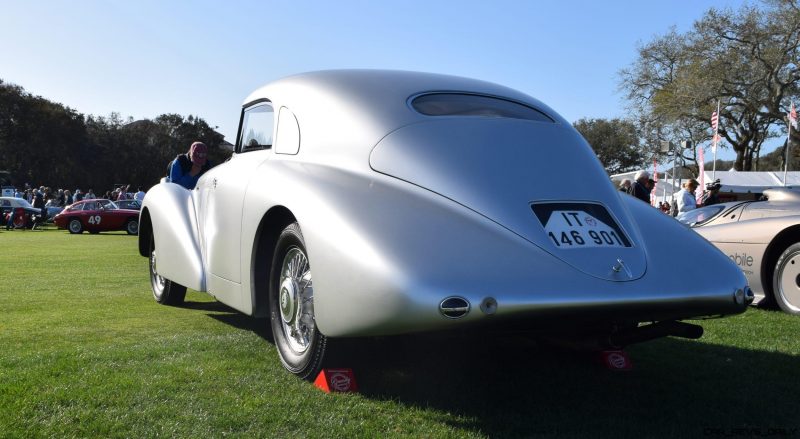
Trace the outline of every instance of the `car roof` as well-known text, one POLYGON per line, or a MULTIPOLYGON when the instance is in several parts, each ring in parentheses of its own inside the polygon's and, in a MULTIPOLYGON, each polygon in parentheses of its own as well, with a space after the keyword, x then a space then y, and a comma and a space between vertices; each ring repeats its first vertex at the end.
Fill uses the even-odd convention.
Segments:
POLYGON ((329 151, 361 153, 368 152, 378 141, 389 133, 403 126, 417 122, 432 121, 432 117, 416 112, 409 104, 409 98, 422 94, 434 92, 457 92, 495 96, 519 102, 532 107, 546 114, 557 123, 571 128, 570 124, 553 110, 538 100, 519 91, 489 82, 449 75, 391 70, 329 70, 299 74, 274 81, 255 90, 243 102, 244 107, 269 100, 276 113, 284 106, 296 116, 300 129, 302 141, 301 151, 324 154, 329 151))

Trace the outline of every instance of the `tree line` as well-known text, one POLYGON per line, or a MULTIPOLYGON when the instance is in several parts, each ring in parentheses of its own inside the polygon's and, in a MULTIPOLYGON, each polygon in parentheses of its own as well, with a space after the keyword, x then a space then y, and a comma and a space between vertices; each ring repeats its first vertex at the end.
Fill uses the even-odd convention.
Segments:
POLYGON ((0 170, 7 171, 12 183, 18 187, 28 183, 35 186, 105 190, 121 184, 149 188, 165 175, 168 163, 181 153, 186 152, 193 141, 202 141, 209 146, 209 158, 215 163, 222 163, 230 154, 230 149, 226 148, 223 136, 212 128, 202 118, 191 115, 163 114, 151 120, 147 119, 135 121, 131 118, 124 118, 117 113, 106 116, 84 115, 66 106, 26 92, 22 87, 0 80, 0 170))
MULTIPOLYGON (((627 101, 628 115, 625 119, 577 121, 575 125, 593 147, 609 173, 625 172, 648 165, 655 157, 661 164, 668 159, 658 149, 663 140, 678 145, 682 140, 704 146, 707 158, 711 159, 710 146, 712 135, 710 118, 719 105, 719 134, 723 148, 730 148, 737 154, 732 167, 740 171, 784 169, 786 140, 776 153, 761 157, 761 148, 768 139, 787 139, 788 113, 793 102, 797 104, 800 87, 800 7, 797 0, 764 0, 755 4, 746 4, 736 10, 711 8, 687 31, 682 33, 673 28, 638 46, 635 60, 619 72, 619 87, 627 101), (610 131, 618 142, 603 141, 601 135, 610 131)), ((800 161, 800 133, 792 128, 789 167, 796 170, 800 161)), ((697 148, 677 151, 697 171, 697 148)))

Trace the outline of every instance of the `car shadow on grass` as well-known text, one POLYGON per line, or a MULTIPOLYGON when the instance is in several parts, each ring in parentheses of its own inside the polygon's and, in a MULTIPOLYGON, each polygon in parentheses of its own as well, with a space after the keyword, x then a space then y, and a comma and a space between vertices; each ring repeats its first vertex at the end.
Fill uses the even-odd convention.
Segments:
POLYGON ((269 320, 264 318, 255 318, 241 313, 217 301, 211 302, 184 302, 184 308, 206 311, 210 311, 207 316, 223 323, 239 329, 251 331, 272 344, 271 330, 269 324, 269 320))
MULTIPOLYGON (((441 412, 442 422, 450 423, 455 428, 493 437, 546 437, 555 436, 594 437, 757 437, 761 436, 800 437, 800 406, 796 403, 800 382, 794 378, 800 367, 800 358, 791 355, 710 344, 706 342, 667 338, 627 348, 634 365, 633 371, 621 372, 606 369, 595 354, 559 349, 539 344, 533 338, 517 335, 429 335, 331 341, 328 368, 353 368, 361 396, 373 400, 390 401, 417 409, 441 412)), ((268 319, 253 319, 217 302, 188 302, 186 308, 210 312, 208 316, 236 328, 252 331, 271 343, 268 319)))
POLYGON ((458 427, 497 437, 520 437, 561 435, 591 437, 706 437, 738 435, 790 434, 800 438, 800 405, 795 403, 800 386, 794 376, 800 365, 800 358, 783 354, 748 350, 671 338, 631 347, 628 351, 634 363, 633 371, 621 372, 606 369, 595 354, 561 350, 541 346, 526 337, 479 336, 474 338, 430 337, 402 337, 370 342, 370 346, 344 346, 343 353, 349 352, 348 359, 339 358, 337 366, 354 368, 361 395, 374 399, 395 401, 419 408, 431 408, 458 415, 458 427))

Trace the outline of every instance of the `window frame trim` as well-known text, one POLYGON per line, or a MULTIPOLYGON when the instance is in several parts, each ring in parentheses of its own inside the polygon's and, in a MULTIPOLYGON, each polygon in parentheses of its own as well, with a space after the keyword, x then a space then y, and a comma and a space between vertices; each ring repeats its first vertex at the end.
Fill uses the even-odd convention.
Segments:
MULTIPOLYGON (((274 106, 272 101, 267 98, 259 98, 243 105, 240 114, 239 126, 238 126, 236 142, 234 149, 234 153, 239 154, 261 150, 273 149, 272 147, 255 149, 243 150, 242 144, 244 117, 246 112, 259 106, 268 104, 273 110, 273 116, 274 114, 274 106)), ((275 120, 273 120, 273 125, 272 129, 273 137, 274 142, 275 126, 275 120)))

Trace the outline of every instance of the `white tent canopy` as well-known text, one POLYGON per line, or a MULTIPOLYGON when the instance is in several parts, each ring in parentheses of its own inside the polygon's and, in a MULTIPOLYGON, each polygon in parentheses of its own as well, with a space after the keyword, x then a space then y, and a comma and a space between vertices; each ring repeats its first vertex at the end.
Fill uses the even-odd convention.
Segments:
MULTIPOLYGON (((783 187, 783 171, 749 172, 742 172, 731 170, 729 171, 717 171, 714 176, 722 185, 721 192, 744 193, 760 193, 769 188, 783 187)), ((786 179, 786 186, 793 187, 800 187, 800 171, 787 172, 786 179)), ((713 182, 711 171, 705 171, 704 175, 705 179, 705 183, 713 182)))

